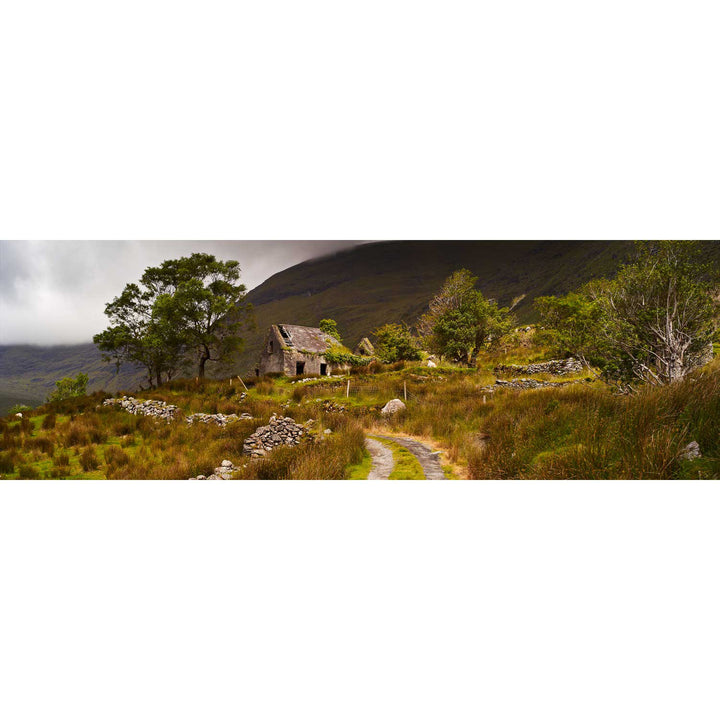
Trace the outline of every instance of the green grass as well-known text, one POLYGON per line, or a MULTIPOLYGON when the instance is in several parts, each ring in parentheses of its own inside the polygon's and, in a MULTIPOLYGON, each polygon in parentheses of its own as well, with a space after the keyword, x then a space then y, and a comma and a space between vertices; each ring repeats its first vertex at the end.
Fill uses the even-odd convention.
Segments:
POLYGON ((368 478, 372 464, 372 459, 370 453, 366 450, 364 450, 362 460, 358 463, 350 465, 346 468, 346 477, 351 480, 365 480, 368 478))
POLYGON ((413 453, 408 450, 394 441, 383 438, 377 437, 375 438, 387 446, 392 450, 395 465, 393 470, 389 476, 389 480, 422 480, 426 479, 421 465, 413 453))

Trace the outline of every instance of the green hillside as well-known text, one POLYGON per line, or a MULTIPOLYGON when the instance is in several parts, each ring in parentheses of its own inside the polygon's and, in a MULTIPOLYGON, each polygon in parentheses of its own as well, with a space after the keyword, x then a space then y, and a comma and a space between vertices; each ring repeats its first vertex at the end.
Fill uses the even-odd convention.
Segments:
POLYGON ((302 263, 277 274, 249 293, 249 300, 254 304, 258 328, 248 341, 237 368, 245 373, 253 368, 260 350, 266 328, 275 322, 315 326, 324 317, 336 318, 347 345, 351 346, 381 324, 400 321, 413 324, 449 274, 460 268, 468 268, 479 277, 479 286, 485 295, 507 306, 518 296, 526 295, 515 310, 522 323, 535 320, 532 303, 540 295, 564 293, 593 278, 612 274, 633 247, 629 242, 557 241, 446 241, 440 242, 396 241, 363 245, 329 256, 302 263))
POLYGON ((104 390, 110 392, 127 389, 132 390, 138 388, 144 379, 144 371, 130 366, 121 368, 119 375, 113 363, 103 363, 98 349, 91 343, 79 345, 52 346, 48 347, 29 345, 0 346, 0 414, 7 412, 16 403, 39 405, 55 388, 55 381, 67 376, 74 376, 83 371, 89 375, 88 391, 104 390))

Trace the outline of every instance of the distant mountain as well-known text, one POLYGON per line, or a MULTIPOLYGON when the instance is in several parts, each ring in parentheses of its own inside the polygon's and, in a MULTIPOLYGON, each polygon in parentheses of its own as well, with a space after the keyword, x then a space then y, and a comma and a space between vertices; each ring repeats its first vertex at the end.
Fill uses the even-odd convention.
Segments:
POLYGON ((145 377, 142 369, 131 366, 123 366, 118 375, 113 363, 104 363, 99 352, 93 343, 79 345, 47 346, 20 345, 0 346, 0 415, 7 413, 14 404, 39 405, 55 388, 55 381, 68 376, 76 376, 80 371, 89 374, 89 391, 104 390, 111 392, 137 389, 145 377))

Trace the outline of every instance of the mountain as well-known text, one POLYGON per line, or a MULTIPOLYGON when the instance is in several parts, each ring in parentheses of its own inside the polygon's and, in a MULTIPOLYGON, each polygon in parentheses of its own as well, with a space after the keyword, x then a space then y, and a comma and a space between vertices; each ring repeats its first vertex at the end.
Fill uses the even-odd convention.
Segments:
POLYGON ((357 246, 345 251, 301 263, 271 277, 247 295, 255 309, 257 329, 248 339, 237 369, 246 373, 254 367, 267 327, 275 322, 315 326, 325 317, 336 319, 346 345, 353 347, 361 338, 386 322, 415 323, 451 272, 466 267, 479 277, 478 286, 486 296, 505 306, 522 296, 514 311, 522 323, 536 320, 532 304, 536 297, 549 294, 563 294, 594 278, 612 274, 631 251, 633 243, 603 241, 391 241, 357 246))
MULTIPOLYGON (((322 318, 335 318, 346 345, 353 347, 362 337, 388 321, 414 324, 447 278, 456 269, 467 268, 479 277, 479 289, 505 306, 519 298, 514 311, 521 322, 534 322, 533 300, 540 295, 567 293, 593 278, 612 275, 631 252, 633 243, 609 241, 393 241, 356 245, 344 251, 300 263, 274 275, 247 294, 254 306, 257 328, 247 334, 245 347, 233 369, 237 373, 251 373, 256 365, 267 328, 274 323, 316 326, 322 318)), ((136 368, 123 368, 117 377, 114 366, 103 363, 94 344, 60 347, 10 346, 0 347, 0 394, 40 402, 53 389, 55 380, 84 371, 90 375, 90 389, 134 390, 144 381, 144 373, 136 368)), ((720 242, 704 243, 707 258, 720 265, 720 242)), ((217 370, 227 376, 231 369, 217 370)))
POLYGON ((78 345, 52 346, 17 345, 0 346, 0 415, 6 414, 14 404, 38 405, 55 389, 55 381, 68 376, 74 376, 81 372, 87 373, 89 377, 88 391, 104 390, 111 392, 124 389, 133 390, 138 388, 145 378, 143 369, 130 366, 122 367, 118 375, 114 364, 103 362, 99 352, 93 343, 78 345))

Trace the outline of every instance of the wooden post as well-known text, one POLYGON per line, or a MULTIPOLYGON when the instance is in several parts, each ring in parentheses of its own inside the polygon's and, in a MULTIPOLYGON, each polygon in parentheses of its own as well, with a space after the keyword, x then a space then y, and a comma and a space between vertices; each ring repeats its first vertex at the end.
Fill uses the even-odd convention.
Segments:
POLYGON ((246 392, 248 391, 248 389, 245 384, 241 377, 241 376, 238 375, 237 378, 241 383, 246 392))
POLYGON ((350 379, 348 379, 346 391, 346 398, 349 398, 350 384, 350 379))
POLYGON ((483 395, 483 404, 486 404, 487 400, 487 396, 485 395, 483 395))
POLYGON ((404 399, 407 404, 407 385, 405 380, 404 382, 404 399))

